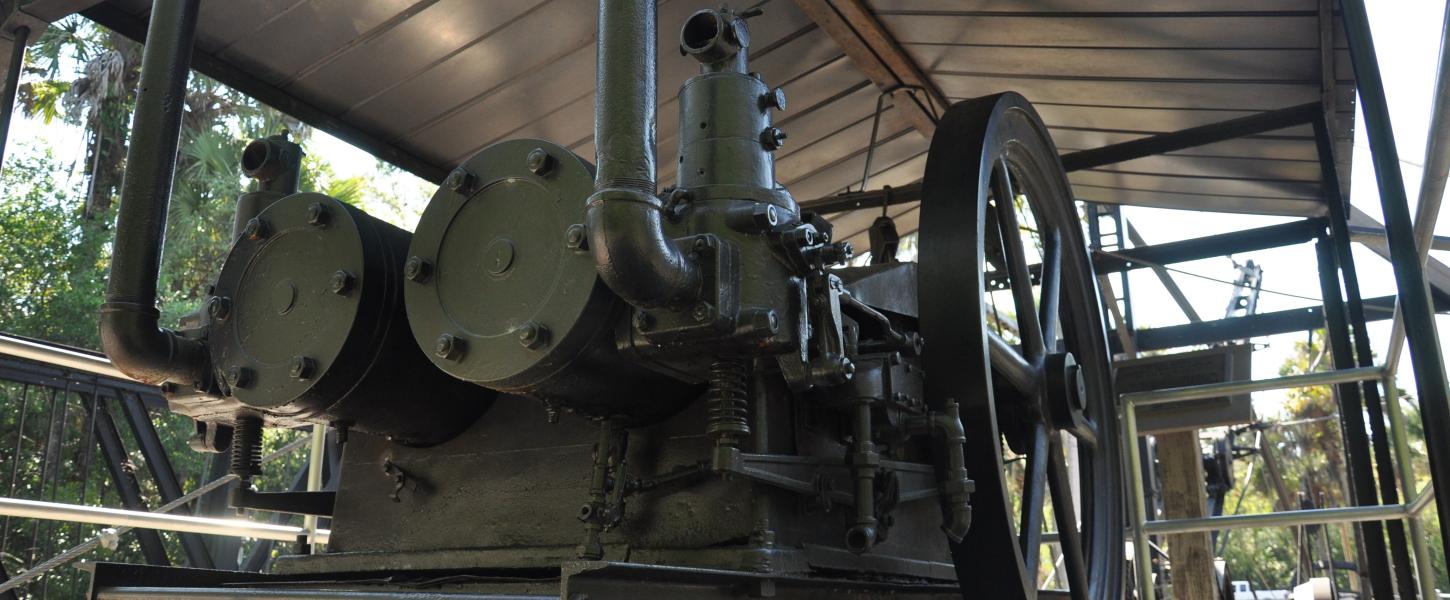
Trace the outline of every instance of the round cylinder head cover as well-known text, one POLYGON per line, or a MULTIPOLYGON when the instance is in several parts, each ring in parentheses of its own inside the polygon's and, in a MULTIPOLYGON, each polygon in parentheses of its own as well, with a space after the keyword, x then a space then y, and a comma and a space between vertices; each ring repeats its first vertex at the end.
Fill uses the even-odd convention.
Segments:
POLYGON ((488 407, 493 395, 460 383, 433 367, 413 344, 402 302, 402 265, 410 234, 323 194, 303 193, 289 196, 270 205, 247 225, 226 259, 208 306, 210 320, 208 341, 218 380, 224 390, 251 412, 276 426, 316 423, 346 424, 358 430, 383 435, 404 443, 427 444, 446 440, 473 422, 488 407))
POLYGON ((641 414, 649 412, 650 385, 677 385, 617 354, 613 326, 623 317, 623 304, 599 279, 582 224, 587 199, 593 191, 593 166, 564 147, 540 140, 521 139, 502 142, 481 151, 455 170, 435 195, 421 219, 411 244, 405 297, 415 339, 438 367, 453 375, 492 389, 540 397, 587 414, 641 414))

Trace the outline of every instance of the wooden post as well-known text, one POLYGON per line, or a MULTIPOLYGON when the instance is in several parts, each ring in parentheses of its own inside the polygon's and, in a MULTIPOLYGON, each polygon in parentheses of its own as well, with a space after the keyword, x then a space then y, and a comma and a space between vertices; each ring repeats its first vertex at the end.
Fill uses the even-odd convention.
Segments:
MULTIPOLYGON (((1160 468, 1165 519, 1207 517, 1206 494, 1201 452, 1195 430, 1156 435, 1158 464, 1160 468)), ((1209 533, 1195 533, 1167 535, 1167 551, 1171 559, 1172 587, 1174 600, 1215 600, 1215 594, 1213 554, 1209 533)))

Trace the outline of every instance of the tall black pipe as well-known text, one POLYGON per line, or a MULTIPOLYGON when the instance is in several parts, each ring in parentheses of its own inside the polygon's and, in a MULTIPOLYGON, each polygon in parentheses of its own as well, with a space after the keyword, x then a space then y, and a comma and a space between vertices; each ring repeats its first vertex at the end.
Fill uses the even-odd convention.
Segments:
POLYGON ((0 165, 3 165, 6 143, 14 109, 18 88, 18 82, 23 63, 26 47, 31 30, 26 26, 19 26, 13 32, 13 44, 2 92, 0 95, 0 119, 0 165))
POLYGON ((647 308, 681 303, 698 295, 701 278, 697 268, 663 231, 662 203, 656 196, 656 46, 657 14, 654 0, 603 0, 599 1, 595 145, 596 149, 596 191, 589 201, 586 216, 590 248, 602 279, 613 291, 634 306, 647 308))
POLYGON ((197 16, 200 0, 156 0, 153 4, 144 53, 116 227, 116 235, 106 301, 101 305, 100 335, 103 348, 117 368, 137 380, 154 384, 168 382, 195 386, 204 380, 207 361, 202 344, 160 328, 156 291, 197 16))

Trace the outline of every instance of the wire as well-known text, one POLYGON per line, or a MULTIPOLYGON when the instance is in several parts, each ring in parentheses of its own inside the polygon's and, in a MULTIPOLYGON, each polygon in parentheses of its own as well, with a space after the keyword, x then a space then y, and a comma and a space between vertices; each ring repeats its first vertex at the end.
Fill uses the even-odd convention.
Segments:
MULTIPOLYGON (((1159 268, 1169 271, 1225 285, 1238 286, 1237 282, 1230 281, 1187 271, 1160 264, 1156 264, 1139 258, 1120 254, 1110 251, 1096 249, 1092 252, 1113 257, 1152 268, 1159 268)), ((1323 299, 1263 288, 1260 288, 1260 292, 1323 303, 1323 299)), ((1365 305, 1365 309, 1393 312, 1392 308, 1369 305, 1365 305)))

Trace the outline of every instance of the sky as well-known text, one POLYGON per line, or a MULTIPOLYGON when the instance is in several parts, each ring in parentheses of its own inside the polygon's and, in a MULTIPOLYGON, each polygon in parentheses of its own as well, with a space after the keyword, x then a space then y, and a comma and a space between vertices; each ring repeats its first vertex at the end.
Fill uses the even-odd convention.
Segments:
MULTIPOLYGON (((1417 204, 1444 13, 1443 0, 1402 0, 1393 2, 1368 2, 1370 17, 1412 215, 1417 204)), ((1239 274, 1232 264, 1252 260, 1263 268, 1263 289, 1319 299, 1315 252, 1312 243, 1173 265, 1178 269, 1232 282, 1239 274)), ((1124 215, 1150 244, 1287 222, 1295 219, 1131 207, 1124 208, 1124 215), (1192 233, 1184 234, 1185 218, 1192 218, 1192 233)), ((1188 322, 1151 270, 1133 271, 1130 281, 1137 327, 1147 327, 1179 324, 1188 322)), ((1377 185, 1363 126, 1356 126, 1350 196, 1353 205, 1383 223, 1377 185)), ((1222 318, 1233 286, 1176 274, 1174 278, 1203 319, 1222 318)), ((1391 264, 1357 243, 1352 249, 1364 298, 1396 294, 1391 264)), ((1280 366, 1292 355, 1294 342, 1307 340, 1307 332, 1255 338, 1254 379, 1277 377, 1280 366)), ((1259 297, 1258 312, 1271 312, 1316 304, 1304 299, 1265 292, 1259 297)), ((1390 339, 1390 320, 1369 323, 1368 331, 1377 357, 1383 357, 1390 339)), ((1274 417, 1284 392, 1264 392, 1255 395, 1255 407, 1261 416, 1274 417)), ((1398 368, 1399 386, 1413 390, 1412 363, 1406 351, 1398 368)), ((1442 315, 1436 319, 1442 348, 1450 348, 1450 317, 1442 315)), ((1450 214, 1437 222, 1436 235, 1450 235, 1450 214)), ((1450 253, 1434 251, 1431 256, 1450 264, 1450 253)))
MULTIPOLYGON (((1374 33, 1412 212, 1417 201, 1444 11, 1443 0, 1399 0, 1368 3, 1374 33)), ((1173 267, 1217 280, 1234 280, 1238 273, 1233 263, 1252 260, 1264 269, 1260 313, 1309 306, 1320 295, 1312 244, 1178 264, 1173 267)), ((1292 220, 1283 218, 1125 207, 1124 214, 1149 244, 1258 227, 1292 220), (1192 219, 1192 230, 1185 233, 1185 219, 1192 219)), ((1135 322, 1140 328, 1186 323, 1186 319, 1150 270, 1138 270, 1130 274, 1135 322)), ((61 157, 72 160, 84 154, 83 135, 78 128, 21 117, 11 125, 12 148, 31 140, 44 140, 61 157)), ((325 159, 339 177, 370 174, 377 163, 370 155, 318 130, 305 149, 325 159)), ((1351 202, 1366 213, 1380 220, 1381 211, 1365 133, 1361 126, 1355 132, 1351 202)), ((1221 318, 1230 296, 1232 286, 1176 273, 1175 279, 1204 319, 1221 318)), ((1394 278, 1388 263, 1362 246, 1355 245, 1354 252, 1364 298, 1395 294, 1394 278)), ((1273 377, 1292 352, 1294 343, 1308 338, 1304 332, 1255 339, 1254 379, 1273 377)), ((429 198, 413 176, 400 172, 394 189, 404 194, 413 216, 390 215, 395 224, 411 230, 429 198)), ((1390 321, 1371 322, 1369 332, 1377 356, 1383 356, 1388 342, 1390 321)), ((1255 404, 1261 416, 1275 417, 1283 392, 1267 392, 1256 395, 1255 404)), ((1411 361, 1407 353, 1400 366, 1400 386, 1412 389, 1411 361)), ((1442 347, 1450 347, 1450 317, 1439 316, 1438 325, 1442 347)), ((1450 235, 1449 217, 1437 225, 1437 234, 1450 235)), ((1450 253, 1436 251, 1431 255, 1450 264, 1450 253)), ((71 177, 81 177, 77 168, 71 177)))

